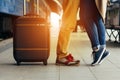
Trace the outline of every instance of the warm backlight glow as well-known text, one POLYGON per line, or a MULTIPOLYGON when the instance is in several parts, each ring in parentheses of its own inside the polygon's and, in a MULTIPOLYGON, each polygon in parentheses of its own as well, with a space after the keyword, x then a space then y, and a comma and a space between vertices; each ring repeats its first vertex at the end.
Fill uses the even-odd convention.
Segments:
POLYGON ((53 12, 51 12, 50 17, 51 26, 54 27, 59 27, 60 25, 60 16, 57 14, 53 12))
POLYGON ((56 37, 58 36, 60 26, 60 22, 61 18, 58 14, 51 12, 50 17, 50 22, 52 27, 51 28, 51 36, 56 37))

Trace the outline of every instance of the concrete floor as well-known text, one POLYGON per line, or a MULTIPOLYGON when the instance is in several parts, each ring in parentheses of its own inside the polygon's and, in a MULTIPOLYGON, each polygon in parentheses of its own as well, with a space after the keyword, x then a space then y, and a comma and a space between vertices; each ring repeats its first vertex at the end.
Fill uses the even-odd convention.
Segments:
POLYGON ((0 42, 0 80, 120 80, 120 44, 107 41, 107 49, 111 54, 102 64, 94 67, 90 66, 91 61, 92 63, 91 51, 92 51, 91 49, 89 40, 86 34, 87 33, 76 32, 78 33, 72 33, 71 38, 71 42, 69 47, 69 51, 73 54, 76 59, 80 59, 80 65, 72 66, 55 65, 56 54, 55 50, 56 51, 57 36, 55 33, 51 34, 51 46, 50 55, 48 60, 48 64, 47 66, 43 65, 44 64, 40 62, 38 63, 23 63, 19 66, 17 66, 15 61, 13 57, 13 39, 8 39, 0 42))

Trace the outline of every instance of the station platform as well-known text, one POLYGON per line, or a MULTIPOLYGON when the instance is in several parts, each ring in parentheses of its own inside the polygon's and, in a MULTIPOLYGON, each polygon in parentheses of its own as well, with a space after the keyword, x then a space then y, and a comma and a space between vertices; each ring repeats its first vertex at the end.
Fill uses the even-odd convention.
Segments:
POLYGON ((78 65, 73 66, 55 65, 56 54, 56 50, 57 38, 56 34, 52 34, 51 39, 51 46, 50 55, 48 61, 48 65, 42 65, 44 64, 40 62, 30 63, 21 63, 21 65, 19 66, 17 66, 15 61, 13 57, 13 38, 8 39, 6 40, 0 41, 0 80, 120 80, 120 44, 107 41, 107 50, 112 54, 106 58, 104 62, 100 65, 94 66, 90 66, 91 61, 92 63, 92 59, 91 52, 92 52, 90 44, 88 37, 86 33, 76 32, 71 34, 71 41, 70 43, 69 50, 75 58, 80 60, 80 64, 78 65))

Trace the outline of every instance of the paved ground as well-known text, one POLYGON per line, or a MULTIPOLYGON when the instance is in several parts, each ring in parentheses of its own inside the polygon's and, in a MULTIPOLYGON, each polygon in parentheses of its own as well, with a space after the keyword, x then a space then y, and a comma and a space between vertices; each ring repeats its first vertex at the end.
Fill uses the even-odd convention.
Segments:
POLYGON ((62 65, 58 66, 53 63, 55 63, 56 53, 56 49, 57 37, 55 34, 51 36, 51 47, 50 56, 48 60, 48 65, 46 66, 42 64, 44 63, 22 63, 22 65, 18 66, 17 66, 15 61, 13 57, 13 42, 12 38, 0 42, 0 80, 120 80, 120 44, 111 42, 107 42, 107 49, 110 51, 111 55, 100 65, 93 67, 89 65, 92 61, 91 52, 90 43, 86 34, 87 33, 82 33, 78 32, 76 33, 72 33, 71 37, 71 41, 70 45, 69 50, 75 57, 76 58, 81 60, 81 61, 80 65, 72 66, 64 66, 62 65))

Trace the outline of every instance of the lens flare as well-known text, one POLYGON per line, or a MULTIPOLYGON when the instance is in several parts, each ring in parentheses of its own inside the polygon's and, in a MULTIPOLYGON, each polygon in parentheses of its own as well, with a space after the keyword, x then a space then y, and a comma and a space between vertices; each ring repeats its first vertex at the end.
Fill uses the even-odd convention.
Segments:
POLYGON ((60 25, 60 16, 57 14, 53 12, 51 12, 50 17, 50 22, 52 27, 59 27, 60 25))

